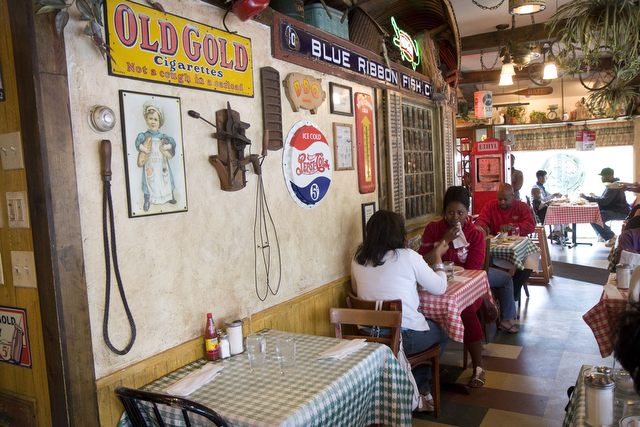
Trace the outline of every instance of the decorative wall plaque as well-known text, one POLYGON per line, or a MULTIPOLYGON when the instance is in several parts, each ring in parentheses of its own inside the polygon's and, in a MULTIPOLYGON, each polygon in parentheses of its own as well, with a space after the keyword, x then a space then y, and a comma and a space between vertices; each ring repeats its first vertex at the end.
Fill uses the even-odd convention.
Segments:
POLYGON ((310 110, 312 114, 316 114, 318 107, 326 100, 326 93, 322 88, 321 83, 321 79, 317 79, 308 75, 304 75, 300 73, 291 73, 284 79, 284 85, 285 93, 292 106, 293 112, 298 112, 300 108, 310 110))

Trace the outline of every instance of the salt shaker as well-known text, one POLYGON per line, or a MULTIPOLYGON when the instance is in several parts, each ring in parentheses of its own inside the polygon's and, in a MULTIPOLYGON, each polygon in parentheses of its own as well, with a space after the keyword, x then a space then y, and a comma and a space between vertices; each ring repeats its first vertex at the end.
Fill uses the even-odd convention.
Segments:
POLYGON ((225 333, 221 335, 220 342, 220 355, 222 359, 230 357, 230 346, 228 338, 228 335, 225 333))
POLYGON ((614 387, 615 383, 611 375, 611 368, 604 366, 594 366, 592 369, 585 371, 584 376, 586 401, 585 412, 586 417, 585 422, 591 426, 596 427, 613 425, 614 417, 613 411, 614 407, 614 387))

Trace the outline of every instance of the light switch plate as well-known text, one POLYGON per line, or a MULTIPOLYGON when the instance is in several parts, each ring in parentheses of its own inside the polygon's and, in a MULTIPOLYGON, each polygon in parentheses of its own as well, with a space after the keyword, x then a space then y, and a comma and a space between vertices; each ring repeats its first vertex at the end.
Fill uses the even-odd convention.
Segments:
POLYGON ((24 169, 24 165, 22 149, 21 136, 20 132, 13 132, 15 133, 0 134, 0 156, 3 170, 13 170, 24 169))
POLYGON ((13 282, 14 287, 21 287, 36 288, 36 276, 34 254, 33 252, 25 251, 11 251, 13 282))
POLYGON ((7 211, 9 226, 9 228, 29 228, 29 211, 27 197, 27 193, 23 191, 23 192, 6 192, 7 211))

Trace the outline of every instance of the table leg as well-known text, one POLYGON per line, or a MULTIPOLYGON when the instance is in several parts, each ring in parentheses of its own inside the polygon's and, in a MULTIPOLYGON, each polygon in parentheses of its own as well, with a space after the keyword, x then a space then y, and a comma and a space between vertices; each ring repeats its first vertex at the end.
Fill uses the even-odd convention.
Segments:
POLYGON ((578 245, 585 245, 592 246, 592 243, 578 242, 576 240, 577 228, 577 224, 576 223, 572 224, 572 235, 573 233, 572 240, 572 245, 567 247, 572 248, 578 245))

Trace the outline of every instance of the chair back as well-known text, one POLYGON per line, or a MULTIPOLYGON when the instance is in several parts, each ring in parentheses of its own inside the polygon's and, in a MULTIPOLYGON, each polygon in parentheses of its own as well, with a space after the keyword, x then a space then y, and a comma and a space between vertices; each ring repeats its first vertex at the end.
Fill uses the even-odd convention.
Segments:
MULTIPOLYGON (((376 308, 376 301, 363 300, 358 298, 350 292, 348 292, 347 301, 347 306, 350 308, 360 309, 375 310, 376 308)), ((382 310, 393 311, 402 311, 402 302, 399 298, 395 300, 384 300, 382 303, 382 310)))
POLYGON ((122 403, 133 427, 144 427, 173 425, 176 420, 176 413, 180 413, 186 426, 189 427, 193 425, 193 421, 197 421, 197 425, 207 425, 219 427, 229 427, 230 425, 217 413, 204 405, 185 399, 168 395, 127 388, 120 386, 115 389, 115 393, 122 403), (158 404, 178 409, 173 411, 168 411, 164 408, 159 408, 158 404), (209 421, 208 425, 203 423, 204 420, 209 421))
POLYGON ((529 206, 531 210, 536 224, 541 224, 541 221, 538 215, 537 209, 536 209, 534 204, 531 201, 529 197, 530 196, 526 196, 526 202, 529 206))
POLYGON ((368 341, 376 342, 384 344, 390 347, 394 355, 398 354, 402 320, 402 311, 396 311, 376 310, 364 309, 342 308, 330 308, 329 315, 330 322, 335 325, 335 334, 336 338, 347 339, 360 339, 364 338, 368 341), (343 334, 342 325, 370 325, 379 327, 390 330, 390 334, 377 337, 373 336, 353 335, 343 334))

